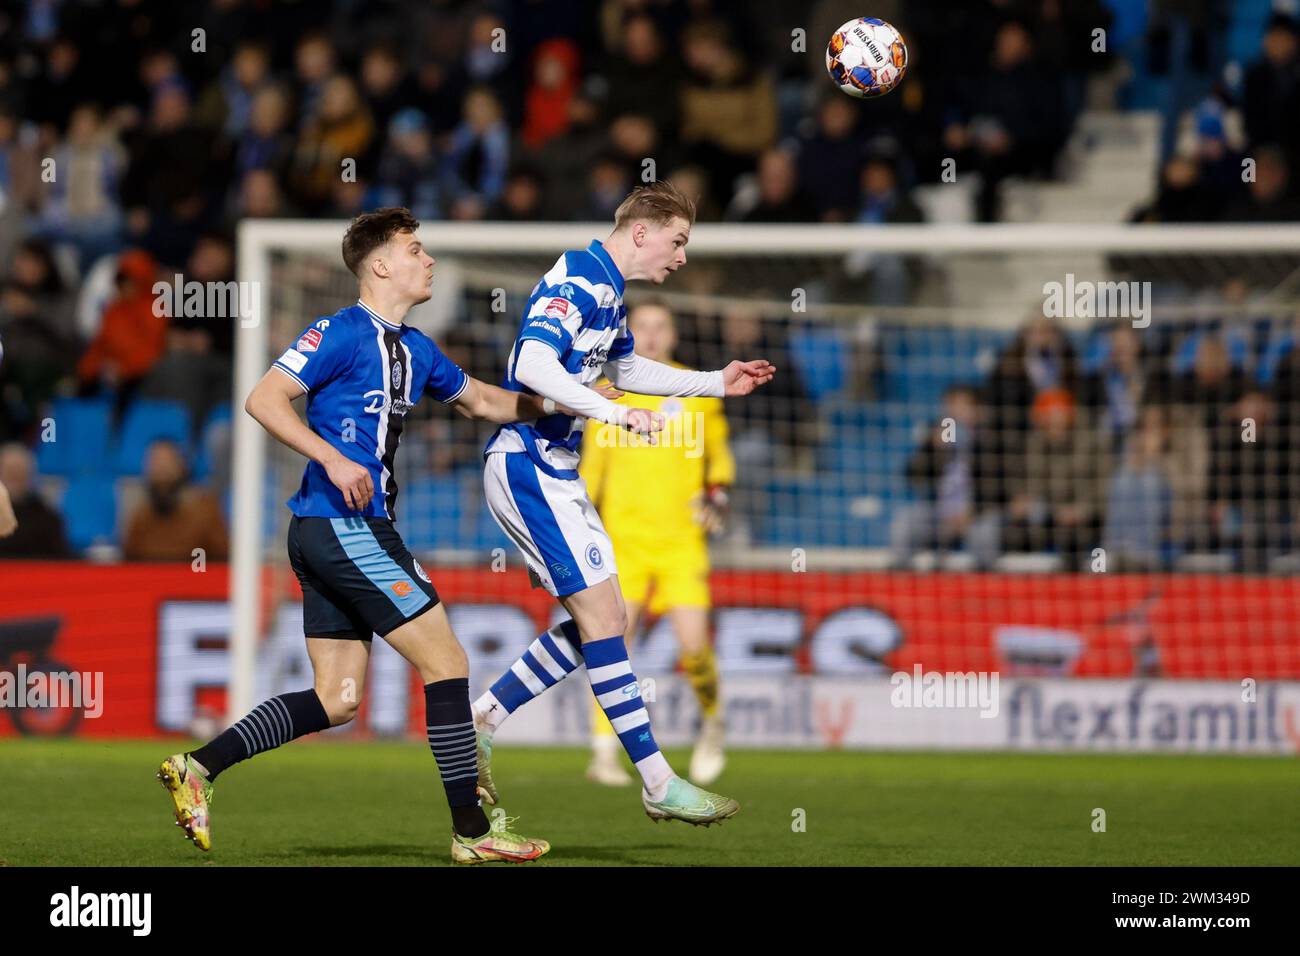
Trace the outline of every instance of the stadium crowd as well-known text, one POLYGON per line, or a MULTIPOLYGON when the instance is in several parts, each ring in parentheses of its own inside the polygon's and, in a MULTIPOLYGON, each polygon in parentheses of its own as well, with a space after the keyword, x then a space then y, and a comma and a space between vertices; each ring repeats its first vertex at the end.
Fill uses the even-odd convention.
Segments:
MULTIPOLYGON (((1128 0, 876 0, 872 12, 898 24, 908 38, 913 67, 898 93, 862 108, 826 83, 818 38, 861 11, 853 3, 819 0, 793 23, 784 3, 706 0, 318 3, 224 0, 193 6, 150 0, 0 4, 0 442, 9 442, 0 463, 32 530, 60 523, 36 488, 32 453, 53 400, 104 397, 116 428, 142 400, 182 405, 197 448, 229 402, 234 320, 154 315, 156 278, 222 282, 235 277, 234 225, 248 217, 346 218, 381 205, 407 205, 422 220, 605 220, 647 167, 699 196, 700 221, 898 223, 925 219, 912 190, 939 180, 944 157, 981 173, 976 218, 1001 217, 1000 185, 1009 177, 1051 178, 1074 123, 1102 77, 1131 74, 1115 95, 1121 108, 1146 76, 1192 75, 1165 109, 1170 134, 1152 203, 1133 212, 1134 220, 1259 222, 1300 220, 1294 171, 1300 168, 1300 29, 1281 13, 1266 22, 1256 53, 1232 79, 1214 42, 1230 13, 1217 3, 1128 0), (1096 52, 1087 38, 1099 25, 1113 34, 1109 52, 1096 52), (1242 182, 1241 159, 1256 159, 1254 182, 1242 182)), ((891 543, 900 562, 919 548, 961 539, 983 565, 1005 550, 1053 548, 1075 561, 1107 541, 1133 565, 1160 566, 1182 551, 1239 547, 1242 567, 1257 568, 1289 546, 1296 515, 1286 487, 1300 443, 1280 440, 1295 426, 1295 332, 1246 330, 1269 341, 1236 352, 1231 323, 1155 337, 1102 329, 1097 361, 1082 363, 1058 328, 1031 322, 985 382, 947 394, 947 413, 979 437, 954 445, 926 440, 907 469, 919 502, 896 520, 891 543), (1243 417, 1276 424, 1261 444, 1231 440, 1243 417)), ((722 315, 723 334, 702 338, 688 359, 708 363, 710 346, 760 346, 789 372, 779 394, 737 410, 737 438, 752 437, 759 465, 776 458, 815 468, 807 422, 818 415, 780 325, 722 315)), ((142 502, 121 525, 182 520, 204 528, 218 554, 225 547, 220 508, 185 473, 204 470, 221 498, 221 469, 175 460, 183 442, 139 456, 142 502)), ((63 552, 53 529, 0 544, 0 554, 63 552)), ((158 557, 131 545, 138 537, 122 533, 125 557, 158 557)))

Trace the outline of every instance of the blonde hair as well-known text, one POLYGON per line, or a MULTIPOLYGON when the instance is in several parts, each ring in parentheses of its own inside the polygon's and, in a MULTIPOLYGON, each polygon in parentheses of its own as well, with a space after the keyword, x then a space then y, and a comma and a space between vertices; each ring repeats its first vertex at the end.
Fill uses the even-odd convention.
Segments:
POLYGON ((679 217, 693 224, 696 216, 696 202, 667 180, 660 180, 636 188, 624 199, 615 212, 615 229, 619 229, 636 219, 648 220, 658 225, 664 225, 679 217))

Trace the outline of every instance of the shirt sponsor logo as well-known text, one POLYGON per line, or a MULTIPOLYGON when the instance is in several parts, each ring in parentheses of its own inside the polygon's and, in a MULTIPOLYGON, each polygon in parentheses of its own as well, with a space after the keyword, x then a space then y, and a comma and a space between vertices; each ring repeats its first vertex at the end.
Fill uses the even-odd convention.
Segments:
POLYGON ((562 320, 567 314, 570 304, 566 299, 557 297, 551 299, 545 310, 545 314, 549 317, 562 320))
POLYGON ((401 366, 397 364, 393 364, 391 372, 391 378, 393 389, 401 389, 403 375, 401 366))
POLYGON ((305 366, 308 359, 306 355, 292 349, 288 349, 279 359, 280 363, 284 365, 294 372, 301 372, 305 366))
POLYGON ((367 414, 380 414, 386 408, 400 415, 405 415, 416 403, 406 401, 404 398, 398 398, 388 401, 387 393, 382 389, 373 389, 365 392, 362 398, 369 401, 362 410, 367 414))
POLYGON ((309 352, 316 351, 322 339, 322 333, 318 330, 313 328, 305 331, 296 344, 297 350, 301 352, 309 352))
POLYGON ((582 367, 589 368, 602 366, 606 363, 609 351, 609 347, 602 347, 593 350, 585 357, 582 363, 582 367))
POLYGON ((539 318, 530 323, 529 328, 539 328, 557 335, 561 334, 561 328, 553 324, 546 322, 539 318))

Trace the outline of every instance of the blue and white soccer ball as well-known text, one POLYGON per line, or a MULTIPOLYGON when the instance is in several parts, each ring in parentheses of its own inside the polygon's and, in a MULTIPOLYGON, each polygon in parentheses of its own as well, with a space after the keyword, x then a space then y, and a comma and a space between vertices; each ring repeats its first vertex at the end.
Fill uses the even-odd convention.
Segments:
POLYGON ((908 52, 902 36, 892 25, 878 18, 864 17, 846 22, 834 32, 827 46, 826 66, 833 82, 844 92, 854 97, 867 98, 884 95, 896 87, 904 77, 907 68, 908 52))

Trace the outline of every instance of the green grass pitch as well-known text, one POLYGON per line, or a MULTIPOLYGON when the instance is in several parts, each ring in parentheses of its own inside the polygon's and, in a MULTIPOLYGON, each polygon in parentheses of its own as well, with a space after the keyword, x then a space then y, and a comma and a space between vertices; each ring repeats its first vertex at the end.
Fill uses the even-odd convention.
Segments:
MULTIPOLYGON (((539 865, 1279 865, 1300 863, 1300 769, 1294 759, 1196 756, 734 752, 717 789, 742 801, 740 815, 710 829, 647 820, 636 789, 610 790, 584 781, 585 752, 577 749, 545 750, 502 746, 493 765, 506 813, 520 817, 519 831, 548 838, 554 849, 539 865), (1106 811, 1106 833, 1093 832, 1093 808, 1106 811), (800 809, 805 827, 795 832, 800 809)), ((0 743, 0 865, 185 866, 448 865, 449 819, 431 756, 419 742, 300 742, 236 767, 218 780, 214 802, 214 851, 202 855, 172 826, 171 803, 153 776, 157 763, 180 745, 154 741, 6 740, 0 743)), ((685 767, 687 753, 669 752, 674 766, 685 767)))

